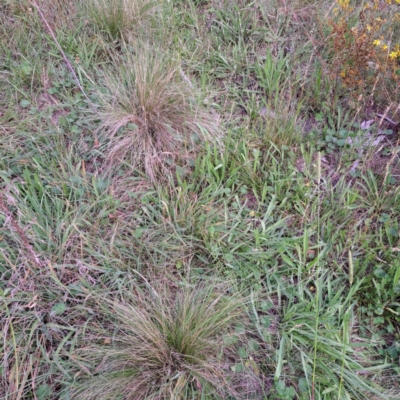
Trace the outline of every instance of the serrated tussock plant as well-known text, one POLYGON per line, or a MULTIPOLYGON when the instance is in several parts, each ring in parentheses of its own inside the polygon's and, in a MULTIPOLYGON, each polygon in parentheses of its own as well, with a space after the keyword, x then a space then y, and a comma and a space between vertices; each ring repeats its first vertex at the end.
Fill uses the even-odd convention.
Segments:
POLYGON ((203 141, 217 138, 219 134, 217 118, 201 106, 197 100, 197 93, 178 63, 174 61, 170 54, 165 54, 144 46, 136 50, 134 54, 127 54, 117 65, 104 71, 103 84, 107 90, 107 94, 102 96, 102 104, 100 112, 101 121, 99 131, 105 133, 105 139, 108 143, 107 159, 109 164, 114 165, 124 161, 144 171, 152 181, 174 168, 177 163, 183 162, 195 152, 196 146, 203 141))
POLYGON ((230 380, 231 370, 229 366, 229 357, 233 349, 226 337, 239 335, 234 330, 235 323, 243 319, 243 299, 236 295, 227 295, 225 291, 226 287, 210 287, 185 288, 172 291, 164 286, 126 296, 123 301, 106 301, 99 299, 105 321, 115 320, 113 326, 107 325, 95 334, 96 340, 77 351, 77 356, 82 363, 92 367, 92 375, 80 381, 73 391, 73 398, 86 399, 109 399, 113 398, 136 399, 172 399, 185 398, 184 394, 195 393, 216 398, 224 398, 228 395, 236 395, 230 380))
POLYGON ((127 40, 131 39, 144 32, 150 33, 152 25, 152 21, 156 13, 157 3, 151 0, 90 0, 84 3, 85 11, 89 17, 88 21, 102 33, 112 40, 117 40, 122 39, 127 40))

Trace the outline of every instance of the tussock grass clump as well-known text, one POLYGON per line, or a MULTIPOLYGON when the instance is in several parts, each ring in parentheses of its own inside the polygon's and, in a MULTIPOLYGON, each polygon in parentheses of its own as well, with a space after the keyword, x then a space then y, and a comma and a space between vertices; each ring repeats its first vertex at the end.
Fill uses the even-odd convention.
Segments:
POLYGON ((128 55, 116 67, 106 70, 104 76, 104 84, 108 91, 108 95, 102 96, 103 104, 100 112, 101 120, 99 131, 105 132, 108 142, 108 164, 120 164, 122 160, 129 162, 133 167, 144 170, 152 180, 166 172, 179 161, 183 161, 195 148, 196 143, 216 136, 218 131, 217 122, 206 110, 200 108, 196 100, 196 93, 178 63, 174 62, 170 55, 165 55, 147 48, 138 48, 136 55, 128 55))
POLYGON ((99 29, 101 33, 106 35, 110 39, 114 41, 122 39, 126 40, 130 40, 136 37, 141 33, 149 34, 153 29, 155 15, 157 10, 157 2, 150 0, 137 0, 133 1, 127 0, 91 0, 85 3, 85 11, 88 15, 92 24, 99 29))
POLYGON ((91 23, 103 33, 109 36, 110 39, 117 40, 122 38, 126 40, 136 36, 143 31, 148 33, 152 23, 152 19, 155 13, 157 3, 151 0, 91 0, 85 3, 85 8, 90 18, 91 23))
POLYGON ((224 294, 224 288, 202 287, 194 289, 179 289, 175 294, 164 287, 160 289, 136 293, 135 296, 128 295, 123 301, 105 302, 101 298, 102 310, 106 321, 114 320, 113 328, 105 327, 98 335, 101 344, 92 343, 78 351, 80 360, 94 368, 94 373, 90 378, 84 380, 74 389, 73 398, 86 399, 109 399, 114 398, 135 399, 171 399, 186 398, 190 394, 211 395, 215 398, 223 398, 234 393, 229 381, 231 373, 227 359, 232 349, 227 343, 227 338, 232 336, 234 325, 242 315, 242 300, 236 296, 228 296, 224 294))

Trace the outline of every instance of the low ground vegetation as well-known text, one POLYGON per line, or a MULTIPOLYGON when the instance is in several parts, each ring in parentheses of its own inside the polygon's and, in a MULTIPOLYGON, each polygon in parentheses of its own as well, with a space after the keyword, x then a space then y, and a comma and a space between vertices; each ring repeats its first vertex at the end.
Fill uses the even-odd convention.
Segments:
POLYGON ((400 146, 400 24, 399 1, 213 0, 162 1, 90 0, 81 1, 5 0, 0 5, 0 307, 0 399, 99 399, 400 399, 400 146))

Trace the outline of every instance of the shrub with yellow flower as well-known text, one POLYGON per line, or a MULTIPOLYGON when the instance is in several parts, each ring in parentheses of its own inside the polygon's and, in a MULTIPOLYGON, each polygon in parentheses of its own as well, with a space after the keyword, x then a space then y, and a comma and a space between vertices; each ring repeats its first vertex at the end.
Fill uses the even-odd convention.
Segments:
POLYGON ((400 37, 400 13, 398 7, 400 0, 368 0, 360 7, 359 2, 348 0, 336 0, 336 6, 328 20, 329 33, 327 37, 327 48, 329 61, 328 66, 330 76, 334 79, 338 79, 346 89, 350 89, 352 94, 357 98, 360 94, 371 93, 376 90, 378 79, 381 87, 383 83, 394 88, 400 81, 400 43, 393 43, 393 39, 400 37))

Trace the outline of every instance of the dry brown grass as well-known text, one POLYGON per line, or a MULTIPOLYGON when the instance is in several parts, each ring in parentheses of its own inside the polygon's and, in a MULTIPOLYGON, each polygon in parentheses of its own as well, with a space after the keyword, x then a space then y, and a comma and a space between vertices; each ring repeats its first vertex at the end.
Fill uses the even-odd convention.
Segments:
POLYGON ((227 344, 227 338, 238 337, 233 328, 236 323, 243 321, 243 299, 237 296, 228 296, 224 294, 226 287, 203 287, 179 289, 174 292, 159 285, 155 290, 138 291, 134 296, 127 295, 124 301, 112 302, 99 299, 100 304, 107 319, 116 317, 116 329, 102 330, 95 341, 78 351, 77 357, 83 365, 91 365, 94 369, 93 375, 88 379, 81 381, 74 391, 73 398, 86 399, 108 399, 123 398, 127 400, 152 399, 184 399, 186 394, 193 391, 218 398, 236 394, 229 379, 232 374, 229 364, 232 346, 227 344))
POLYGON ((195 151, 196 147, 201 141, 218 138, 218 121, 206 110, 200 106, 193 86, 185 79, 179 64, 173 61, 170 55, 164 55, 157 51, 145 47, 137 49, 134 55, 128 53, 118 66, 105 71, 103 83, 109 93, 102 98, 102 108, 100 112, 101 123, 98 131, 106 134, 105 138, 108 142, 107 160, 108 166, 128 162, 133 167, 144 171, 150 179, 154 180, 174 169, 176 163, 184 163, 195 151))

